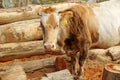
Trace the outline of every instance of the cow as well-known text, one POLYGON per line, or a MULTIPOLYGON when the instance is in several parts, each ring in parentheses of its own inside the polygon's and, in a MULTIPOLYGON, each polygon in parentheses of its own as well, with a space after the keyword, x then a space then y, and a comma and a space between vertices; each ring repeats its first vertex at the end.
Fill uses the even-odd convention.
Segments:
POLYGON ((63 8, 58 8, 54 6, 51 6, 43 10, 42 11, 40 14, 40 23, 43 33, 43 45, 46 50, 51 51, 60 51, 66 54, 71 57, 72 62, 73 66, 73 74, 77 76, 78 79, 78 76, 82 75, 83 70, 82 68, 84 65, 88 50, 94 48, 106 48, 120 44, 120 1, 116 0, 117 1, 108 1, 99 3, 91 4, 72 3, 68 6, 60 6, 63 8))

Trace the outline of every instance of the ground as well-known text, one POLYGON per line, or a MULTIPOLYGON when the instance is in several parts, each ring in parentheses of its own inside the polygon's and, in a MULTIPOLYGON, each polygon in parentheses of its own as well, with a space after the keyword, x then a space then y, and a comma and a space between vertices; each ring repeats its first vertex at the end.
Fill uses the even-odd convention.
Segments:
MULTIPOLYGON (((107 64, 101 61, 102 60, 97 59, 92 56, 91 58, 91 56, 87 58, 85 65, 85 80, 102 80, 102 75, 104 67, 105 64, 107 64)), ((49 66, 51 67, 46 67, 39 70, 34 71, 32 72, 26 73, 28 78, 28 80, 40 80, 41 77, 44 76, 45 73, 48 73, 56 71, 55 66, 49 66)), ((26 61, 40 59, 47 58, 55 55, 46 54, 48 55, 40 56, 34 56, 29 58, 19 59, 13 60, 16 61, 26 61)), ((0 63, 0 66, 2 64, 3 65, 11 63, 13 61, 9 61, 9 62, 0 63)))
MULTIPOLYGON (((101 60, 97 59, 95 59, 95 60, 89 57, 88 57, 85 64, 85 80, 102 80, 102 75, 104 67, 104 65, 107 63, 101 62, 101 60)), ((51 66, 51 67, 44 68, 33 72, 31 73, 27 73, 27 75, 29 79, 30 80, 39 80, 41 76, 42 76, 46 73, 48 73, 56 71, 55 66, 51 66)), ((47 54, 46 57, 48 56, 49 57, 47 54)))

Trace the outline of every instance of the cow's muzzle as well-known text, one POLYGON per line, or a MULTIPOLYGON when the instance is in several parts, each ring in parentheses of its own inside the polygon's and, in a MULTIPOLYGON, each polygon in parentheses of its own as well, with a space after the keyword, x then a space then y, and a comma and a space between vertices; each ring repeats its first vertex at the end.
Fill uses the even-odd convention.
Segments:
POLYGON ((54 50, 55 48, 55 44, 53 43, 44 43, 44 48, 47 50, 54 50))

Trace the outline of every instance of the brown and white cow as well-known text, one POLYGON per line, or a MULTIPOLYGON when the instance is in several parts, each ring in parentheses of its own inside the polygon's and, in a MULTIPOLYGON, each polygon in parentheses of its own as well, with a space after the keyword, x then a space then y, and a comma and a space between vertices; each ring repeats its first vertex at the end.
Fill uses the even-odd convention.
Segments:
POLYGON ((120 41, 120 0, 115 0, 117 1, 108 1, 97 4, 90 4, 92 5, 76 3, 75 4, 71 3, 69 6, 60 6, 63 8, 61 9, 54 7, 50 7, 43 10, 41 14, 41 22, 40 20, 42 31, 43 29, 44 44, 44 48, 47 50, 54 50, 52 51, 60 50, 65 53, 66 53, 71 56, 74 66, 74 71, 75 75, 81 75, 81 68, 83 65, 87 55, 87 51, 91 48, 107 48, 112 46, 119 45, 120 41))

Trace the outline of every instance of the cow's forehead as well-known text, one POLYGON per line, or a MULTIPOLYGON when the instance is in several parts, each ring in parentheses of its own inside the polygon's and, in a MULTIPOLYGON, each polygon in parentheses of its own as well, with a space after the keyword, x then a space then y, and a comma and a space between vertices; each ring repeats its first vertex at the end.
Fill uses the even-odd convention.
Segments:
POLYGON ((53 13, 42 13, 41 20, 44 26, 46 26, 46 24, 50 24, 54 26, 53 23, 59 24, 59 22, 60 16, 58 12, 53 12, 55 13, 51 12, 53 13))

